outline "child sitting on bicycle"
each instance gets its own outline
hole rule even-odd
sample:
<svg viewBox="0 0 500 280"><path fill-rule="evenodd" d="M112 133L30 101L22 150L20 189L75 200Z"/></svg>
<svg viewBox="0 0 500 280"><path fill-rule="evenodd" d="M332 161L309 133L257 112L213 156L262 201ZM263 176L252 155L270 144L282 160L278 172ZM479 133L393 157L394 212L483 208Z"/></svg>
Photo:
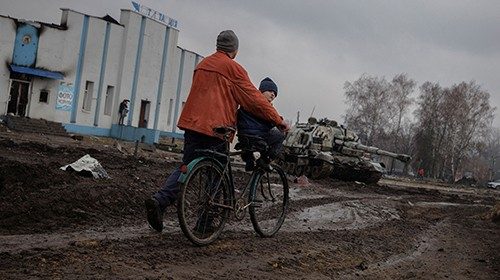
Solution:
<svg viewBox="0 0 500 280"><path fill-rule="evenodd" d="M267 121L261 119L240 108L237 113L237 122L238 136L241 143L243 141L244 135L253 137L257 136L267 143L267 163L278 157L282 149L282 143L285 137L283 132L276 128L275 125ZM267 76L261 82L259 86L260 91L270 103L277 97L278 92L278 88L275 82ZM252 171L255 167L254 159L252 154L243 153L242 158L246 162L245 169L247 171Z"/></svg>

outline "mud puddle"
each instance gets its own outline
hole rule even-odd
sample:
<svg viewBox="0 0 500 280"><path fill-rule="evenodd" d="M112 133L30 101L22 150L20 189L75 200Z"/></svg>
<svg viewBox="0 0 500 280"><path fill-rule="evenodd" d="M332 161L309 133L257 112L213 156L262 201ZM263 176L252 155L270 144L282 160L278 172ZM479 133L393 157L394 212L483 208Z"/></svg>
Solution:
<svg viewBox="0 0 500 280"><path fill-rule="evenodd" d="M340 230L359 229L373 226L379 223L396 219L400 219L399 211L394 208L374 203L378 201L367 202L356 200L337 202L312 207L304 209L297 213L291 213L281 230L289 232L301 232L327 230Z"/></svg>
<svg viewBox="0 0 500 280"><path fill-rule="evenodd" d="M461 203L441 202L433 202L421 201L423 202L420 202L412 203L417 206L430 207L447 207L451 206L460 207L475 207L488 208L492 208L492 206L491 205L479 204L469 204Z"/></svg>

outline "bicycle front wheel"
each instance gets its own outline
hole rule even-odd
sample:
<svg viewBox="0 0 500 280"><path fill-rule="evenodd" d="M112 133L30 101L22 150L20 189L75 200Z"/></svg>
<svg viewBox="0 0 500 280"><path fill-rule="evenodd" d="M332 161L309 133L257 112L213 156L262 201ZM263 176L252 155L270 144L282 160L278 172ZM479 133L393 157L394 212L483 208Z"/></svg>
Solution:
<svg viewBox="0 0 500 280"><path fill-rule="evenodd" d="M251 221L255 231L262 237L271 237L276 234L281 227L285 219L289 201L289 186L284 172L279 166L273 165L272 167L272 171L267 171L260 175L256 182L252 187L250 193L250 205L249 210Z"/></svg>
<svg viewBox="0 0 500 280"><path fill-rule="evenodd" d="M180 227L187 238L193 243L200 246L209 244L215 241L221 233L229 214L230 206L229 184L227 178L217 163L212 160L204 160L195 165L188 175L186 182L180 185L180 192L177 206L177 210Z"/></svg>

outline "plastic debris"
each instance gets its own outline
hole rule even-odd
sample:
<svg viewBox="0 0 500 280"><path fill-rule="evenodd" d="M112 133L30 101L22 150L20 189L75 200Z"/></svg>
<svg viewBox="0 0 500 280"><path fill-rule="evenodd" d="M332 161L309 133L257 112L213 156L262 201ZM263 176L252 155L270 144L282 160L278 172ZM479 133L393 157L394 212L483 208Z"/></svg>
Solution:
<svg viewBox="0 0 500 280"><path fill-rule="evenodd" d="M92 176L97 179L100 178L110 178L107 173L98 161L94 158L87 154L71 164L66 165L60 168L65 171L75 171L85 176Z"/></svg>

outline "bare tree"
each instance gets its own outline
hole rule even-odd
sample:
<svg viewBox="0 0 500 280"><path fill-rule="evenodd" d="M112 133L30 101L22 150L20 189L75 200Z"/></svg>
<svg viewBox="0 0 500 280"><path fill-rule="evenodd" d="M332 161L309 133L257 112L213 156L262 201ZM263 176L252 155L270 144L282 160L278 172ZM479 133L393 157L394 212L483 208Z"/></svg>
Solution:
<svg viewBox="0 0 500 280"><path fill-rule="evenodd" d="M479 155L483 158L488 162L489 170L488 176L487 176L486 180L490 181L500 179L500 128L492 128L488 134L487 140L482 147L478 147Z"/></svg>
<svg viewBox="0 0 500 280"><path fill-rule="evenodd" d="M417 148L415 157L416 159L416 168L421 168L425 169L428 176L435 177L437 170L436 163L438 162L440 147L443 140L443 127L440 125L442 117L440 113L440 106L443 95L443 90L438 83L425 82L420 88L420 94L418 98L418 109L414 112L417 120L417 127L415 137L415 143Z"/></svg>
<svg viewBox="0 0 500 280"><path fill-rule="evenodd" d="M478 147L483 145L491 125L495 109L489 105L489 94L473 81L456 84L448 88L443 88L437 83L425 82L420 87L420 93L416 101L417 108L414 113L414 122L409 117L410 109L414 102L412 95L416 86L416 82L403 73L395 76L390 83L383 78L364 75L354 82L346 82L344 87L346 100L348 105L345 123L352 129L358 132L362 140L367 144L398 152L408 153L414 156L414 168L423 168L430 177L452 180L469 168L471 162L476 162L476 173L484 173L486 165L475 159L479 157Z"/></svg>
<svg viewBox="0 0 500 280"><path fill-rule="evenodd" d="M393 145L398 152L402 152L402 147L398 143L402 144L401 140L409 135L403 135L402 125L409 112L410 108L414 101L412 97L416 83L413 79L408 78L406 73L401 73L394 77L390 85L390 112L393 112L391 118ZM411 127L409 119L406 119L407 125ZM411 132L407 128L406 133Z"/></svg>
<svg viewBox="0 0 500 280"><path fill-rule="evenodd" d="M452 86L449 92L448 101L453 109L449 108L454 112L454 119L450 121L452 125L450 133L450 139L452 140L447 143L451 145L449 150L451 151L450 168L453 175L455 176L463 160L467 158L476 145L486 140L487 134L491 126L494 115L493 114L495 109L490 106L489 101L489 93L481 89L474 81L467 83L463 82L457 85Z"/></svg>
<svg viewBox="0 0 500 280"><path fill-rule="evenodd" d="M473 156L474 148L482 142L491 125L494 109L489 104L489 93L481 89L474 81L467 83L463 82L450 88L443 89L437 84L426 82L420 88L421 92L418 103L419 108L416 112L418 127L415 142L417 146L417 155L420 160L421 166L426 169L431 176L441 178L454 179L463 168L463 163Z"/></svg>
<svg viewBox="0 0 500 280"><path fill-rule="evenodd" d="M390 96L389 83L383 78L372 77L365 74L352 83L347 81L344 86L346 99L348 106L345 124L357 132L367 145L376 145L377 139L379 135L387 130L387 125L389 118L389 104Z"/></svg>

